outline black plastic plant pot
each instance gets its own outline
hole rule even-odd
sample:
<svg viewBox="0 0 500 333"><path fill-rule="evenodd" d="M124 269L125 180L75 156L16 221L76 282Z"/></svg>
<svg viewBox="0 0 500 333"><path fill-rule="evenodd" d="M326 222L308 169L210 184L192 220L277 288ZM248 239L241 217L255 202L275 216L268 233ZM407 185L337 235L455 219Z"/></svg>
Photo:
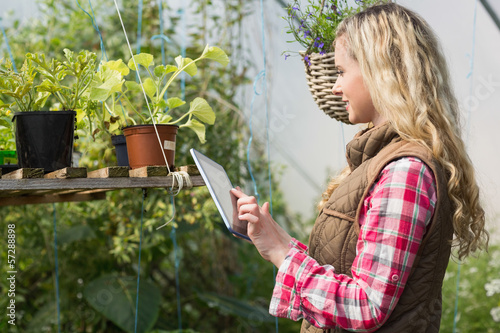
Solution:
<svg viewBox="0 0 500 333"><path fill-rule="evenodd" d="M43 168L46 173L71 166L72 158L76 111L33 111L31 112L18 112L14 113L16 143L16 147L18 156L18 164L20 168Z"/></svg>
<svg viewBox="0 0 500 333"><path fill-rule="evenodd" d="M124 135L115 135L111 137L112 144L113 144L115 148L115 152L118 166L125 166L129 167L129 163L127 150L126 139Z"/></svg>

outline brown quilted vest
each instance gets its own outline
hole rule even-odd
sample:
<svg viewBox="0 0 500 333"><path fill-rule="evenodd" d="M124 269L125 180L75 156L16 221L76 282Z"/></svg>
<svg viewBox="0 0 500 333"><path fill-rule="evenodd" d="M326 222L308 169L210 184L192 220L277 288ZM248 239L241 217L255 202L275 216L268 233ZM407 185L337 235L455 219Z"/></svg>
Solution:
<svg viewBox="0 0 500 333"><path fill-rule="evenodd" d="M428 151L414 143L403 141L388 122L379 126L361 132L348 144L346 153L351 173L336 189L318 216L309 239L309 254L322 265L329 264L335 267L336 273L352 276L351 267L356 255L356 249L359 233L359 213L365 197L384 167L390 162L398 158L410 156L419 158L430 167L436 177L437 193L437 205L430 225L424 237L407 283L398 303L389 317L376 332L438 332L441 318L441 295L442 283L450 254L453 233L451 204L447 194L446 177L445 173ZM305 319L302 324L301 333L318 333L324 330L313 327ZM347 332L338 326L329 332Z"/></svg>

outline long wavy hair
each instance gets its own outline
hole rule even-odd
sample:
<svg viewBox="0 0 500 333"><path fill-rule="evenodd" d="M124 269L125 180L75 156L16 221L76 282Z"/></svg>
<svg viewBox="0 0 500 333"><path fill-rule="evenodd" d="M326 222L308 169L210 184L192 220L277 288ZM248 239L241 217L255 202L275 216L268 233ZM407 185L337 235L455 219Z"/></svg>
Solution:
<svg viewBox="0 0 500 333"><path fill-rule="evenodd" d="M486 249L489 237L485 227L485 214L479 199L479 189L476 181L474 169L468 155L462 138L458 104L452 89L447 65L436 35L424 19L414 12L394 3L380 3L344 20L337 28L337 39L344 43L351 57L359 62L365 85L369 90L375 109L389 121L402 139L418 143L431 151L433 156L442 166L449 177L447 191L454 207L453 219L454 241L459 259L464 258L476 250ZM350 173L348 168L329 183L327 190L323 194L319 207L323 206L337 186Z"/></svg>

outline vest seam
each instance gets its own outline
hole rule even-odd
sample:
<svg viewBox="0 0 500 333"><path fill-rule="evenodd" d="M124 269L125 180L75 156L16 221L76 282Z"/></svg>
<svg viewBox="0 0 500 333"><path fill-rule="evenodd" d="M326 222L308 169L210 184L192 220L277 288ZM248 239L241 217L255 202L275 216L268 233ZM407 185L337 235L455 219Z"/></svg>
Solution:
<svg viewBox="0 0 500 333"><path fill-rule="evenodd" d="M331 216L336 217L353 222L355 221L355 218L349 216L343 213L338 212L338 211L327 208L324 208L323 211L326 214Z"/></svg>

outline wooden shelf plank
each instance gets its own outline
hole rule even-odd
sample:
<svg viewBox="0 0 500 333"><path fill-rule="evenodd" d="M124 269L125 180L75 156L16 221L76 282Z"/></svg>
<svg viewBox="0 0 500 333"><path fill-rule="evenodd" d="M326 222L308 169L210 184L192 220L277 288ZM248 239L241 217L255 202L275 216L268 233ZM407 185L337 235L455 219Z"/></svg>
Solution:
<svg viewBox="0 0 500 333"><path fill-rule="evenodd" d="M87 173L87 177L90 178L109 178L124 177L128 177L129 175L129 168L124 166L111 166L113 167L108 167L92 171Z"/></svg>
<svg viewBox="0 0 500 333"><path fill-rule="evenodd" d="M196 165L185 165L187 166L182 166L178 168L176 168L176 171L182 171L186 172L190 175L200 175L200 173Z"/></svg>
<svg viewBox="0 0 500 333"><path fill-rule="evenodd" d="M24 179L2 179L0 182L0 191L19 190L54 190L91 189L108 189L137 188L172 187L172 176L164 177L149 177L145 178L135 177L109 178L88 178L66 179L32 179L28 182ZM205 184L201 176L191 176L193 186L204 186Z"/></svg>
<svg viewBox="0 0 500 333"><path fill-rule="evenodd" d="M23 169L18 169L9 173L2 175L2 179L25 179L38 178L42 178L44 175L44 170L41 168L21 168Z"/></svg>
<svg viewBox="0 0 500 333"><path fill-rule="evenodd" d="M138 177L143 178L159 176L167 176L169 172L168 173L168 168L165 166L147 166L135 169L131 169L129 172L129 176L132 177Z"/></svg>
<svg viewBox="0 0 500 333"><path fill-rule="evenodd" d="M52 179L57 178L55 179L60 179L81 178L86 178L87 176L87 169L85 168L76 168L71 167L67 168L61 169L44 175L44 178Z"/></svg>
<svg viewBox="0 0 500 333"><path fill-rule="evenodd" d="M149 166L142 168L131 170L127 167L108 167L88 172L86 168L65 168L48 174L44 176L43 169L19 169L2 176L0 180L0 206L56 202L95 200L101 198L106 191L133 188L172 188L173 177L168 175L168 170L166 166ZM182 166L177 170L188 172L194 187L206 185L195 166ZM178 186L176 181L174 188Z"/></svg>

